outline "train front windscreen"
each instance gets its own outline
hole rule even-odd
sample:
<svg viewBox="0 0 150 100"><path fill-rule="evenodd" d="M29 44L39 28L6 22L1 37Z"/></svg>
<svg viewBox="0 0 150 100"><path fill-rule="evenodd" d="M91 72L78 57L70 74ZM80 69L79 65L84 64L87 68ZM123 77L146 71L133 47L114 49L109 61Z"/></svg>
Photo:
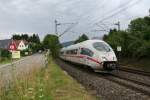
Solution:
<svg viewBox="0 0 150 100"><path fill-rule="evenodd" d="M110 52L111 50L111 49L106 43L102 42L95 42L94 44L93 42L93 47L97 50L103 52Z"/></svg>

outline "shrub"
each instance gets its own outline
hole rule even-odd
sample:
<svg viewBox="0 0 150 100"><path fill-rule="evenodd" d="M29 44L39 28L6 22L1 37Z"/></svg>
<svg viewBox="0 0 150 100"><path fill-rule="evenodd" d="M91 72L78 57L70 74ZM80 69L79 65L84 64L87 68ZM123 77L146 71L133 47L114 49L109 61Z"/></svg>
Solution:
<svg viewBox="0 0 150 100"><path fill-rule="evenodd" d="M11 53L7 50L0 50L1 54L1 57L4 58L10 58L11 57Z"/></svg>

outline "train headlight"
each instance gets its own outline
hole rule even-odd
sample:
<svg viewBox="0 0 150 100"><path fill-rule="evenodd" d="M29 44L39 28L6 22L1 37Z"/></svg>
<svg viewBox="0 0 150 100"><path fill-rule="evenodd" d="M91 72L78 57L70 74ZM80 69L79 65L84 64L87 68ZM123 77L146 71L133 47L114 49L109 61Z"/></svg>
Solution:
<svg viewBox="0 0 150 100"><path fill-rule="evenodd" d="M102 57L103 62L104 61L107 61L107 58L106 57Z"/></svg>

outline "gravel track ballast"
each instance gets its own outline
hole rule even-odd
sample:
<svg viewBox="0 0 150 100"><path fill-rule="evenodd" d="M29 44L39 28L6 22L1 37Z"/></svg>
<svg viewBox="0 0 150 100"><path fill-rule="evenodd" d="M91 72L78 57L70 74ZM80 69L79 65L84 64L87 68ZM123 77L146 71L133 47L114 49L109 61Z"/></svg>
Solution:
<svg viewBox="0 0 150 100"><path fill-rule="evenodd" d="M57 62L56 63L64 70L70 75L83 85L87 88L89 89L89 88L97 92L94 94L99 98L101 99L99 100L150 100L150 97L146 95L145 95L142 93L132 90L126 87L122 86L118 84L103 78L91 71L90 73L84 69L81 70L77 65L74 65L63 61L59 59L55 61Z"/></svg>

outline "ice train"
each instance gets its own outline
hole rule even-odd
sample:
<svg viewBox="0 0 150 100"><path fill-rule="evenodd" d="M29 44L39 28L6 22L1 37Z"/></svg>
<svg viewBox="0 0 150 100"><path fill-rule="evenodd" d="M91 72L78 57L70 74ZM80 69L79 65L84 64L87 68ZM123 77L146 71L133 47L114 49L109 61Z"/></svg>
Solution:
<svg viewBox="0 0 150 100"><path fill-rule="evenodd" d="M116 69L117 67L117 58L112 48L105 42L101 40L86 40L86 41L76 44L66 47L62 48L60 51L60 58L64 60L79 64L85 65L90 67L95 71L97 72L102 71L111 71Z"/></svg>

